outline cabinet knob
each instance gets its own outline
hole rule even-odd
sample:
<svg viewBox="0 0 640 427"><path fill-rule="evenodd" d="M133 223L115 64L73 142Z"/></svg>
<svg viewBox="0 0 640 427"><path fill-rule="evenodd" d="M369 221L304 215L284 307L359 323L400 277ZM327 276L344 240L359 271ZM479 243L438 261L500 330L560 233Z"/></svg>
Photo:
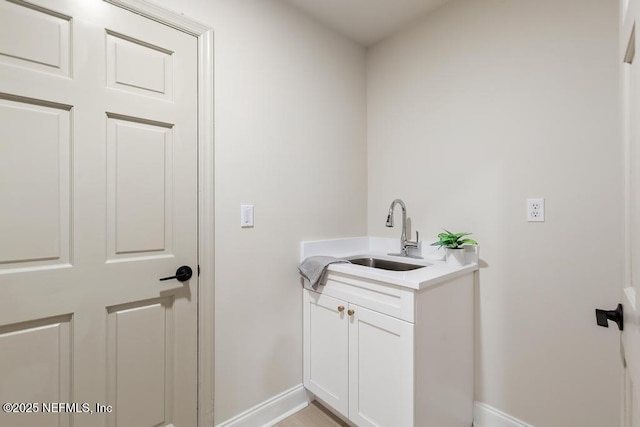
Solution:
<svg viewBox="0 0 640 427"><path fill-rule="evenodd" d="M341 305L337 307L338 312L342 313L345 309L345 307Z"/></svg>
<svg viewBox="0 0 640 427"><path fill-rule="evenodd" d="M349 309L347 312L349 316L353 316L355 313L356 312L352 309Z"/></svg>

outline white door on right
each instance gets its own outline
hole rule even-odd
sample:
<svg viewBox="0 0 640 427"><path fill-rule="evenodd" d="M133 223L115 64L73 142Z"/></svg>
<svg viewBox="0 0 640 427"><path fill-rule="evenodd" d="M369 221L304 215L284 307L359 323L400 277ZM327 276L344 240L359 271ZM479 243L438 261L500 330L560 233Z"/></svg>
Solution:
<svg viewBox="0 0 640 427"><path fill-rule="evenodd" d="M361 427L414 427L414 406L413 402L414 390L414 324L366 309L350 303L348 307L349 335L349 419Z"/></svg>
<svg viewBox="0 0 640 427"><path fill-rule="evenodd" d="M623 404L623 427L640 427L640 328L639 324L640 314L639 298L640 288L640 82L640 65L635 57L636 45L636 25L640 12L640 0L621 0L620 60L622 68L622 93L623 135L625 147L625 229L626 243L625 258L626 272L622 292L622 307L624 311L624 322L621 337L621 352L624 377Z"/></svg>

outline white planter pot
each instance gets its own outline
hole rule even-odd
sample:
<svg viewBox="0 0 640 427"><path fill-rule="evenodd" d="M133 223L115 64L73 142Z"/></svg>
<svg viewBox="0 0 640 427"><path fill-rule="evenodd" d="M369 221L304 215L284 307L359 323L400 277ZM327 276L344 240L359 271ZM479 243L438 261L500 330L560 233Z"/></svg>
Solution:
<svg viewBox="0 0 640 427"><path fill-rule="evenodd" d="M466 264L465 259L465 248L456 249L446 248L446 260L447 264L451 266L458 267L462 266Z"/></svg>

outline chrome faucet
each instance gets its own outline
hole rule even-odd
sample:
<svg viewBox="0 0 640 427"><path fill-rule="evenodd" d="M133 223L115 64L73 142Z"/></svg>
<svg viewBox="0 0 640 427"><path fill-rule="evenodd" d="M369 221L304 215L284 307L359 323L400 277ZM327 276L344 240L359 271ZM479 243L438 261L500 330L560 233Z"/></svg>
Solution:
<svg viewBox="0 0 640 427"><path fill-rule="evenodd" d="M401 246L401 253L389 253L389 255L396 255L414 258L423 258L416 255L410 255L409 253L410 249L419 249L419 234L416 230L416 241L411 241L407 239L406 225L407 221L406 206L404 202L400 199L396 199L391 203L386 222L386 227L393 227L394 225L393 215L395 206L399 204L402 211L402 228L400 240Z"/></svg>

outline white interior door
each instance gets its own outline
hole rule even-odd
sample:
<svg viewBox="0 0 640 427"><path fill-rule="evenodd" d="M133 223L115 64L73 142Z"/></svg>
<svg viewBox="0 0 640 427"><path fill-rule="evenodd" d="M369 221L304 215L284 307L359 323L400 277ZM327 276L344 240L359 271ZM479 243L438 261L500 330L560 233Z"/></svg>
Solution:
<svg viewBox="0 0 640 427"><path fill-rule="evenodd" d="M0 426L196 426L197 412L197 42L194 37L99 0L0 0L0 267L0 402L28 403L10 407L10 413L0 411ZM195 272L189 281L158 280L174 274L179 266L188 266Z"/></svg>
<svg viewBox="0 0 640 427"><path fill-rule="evenodd" d="M623 130L626 164L625 182L626 218L625 222L626 248L626 271L622 295L622 306L624 310L624 328L621 335L621 351L624 376L623 427L640 427L640 329L639 325L640 311L639 303L640 283L640 68L636 54L636 26L640 10L640 0L621 0L621 13L622 19L620 39L620 56L622 67Z"/></svg>

